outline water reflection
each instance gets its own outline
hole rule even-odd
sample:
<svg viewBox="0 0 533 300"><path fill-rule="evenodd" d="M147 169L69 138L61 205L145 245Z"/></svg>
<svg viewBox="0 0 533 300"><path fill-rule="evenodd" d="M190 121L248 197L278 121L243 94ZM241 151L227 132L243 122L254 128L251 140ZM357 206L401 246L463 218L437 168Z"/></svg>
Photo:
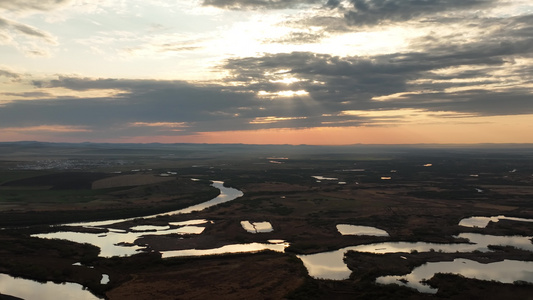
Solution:
<svg viewBox="0 0 533 300"><path fill-rule="evenodd" d="M130 227L130 230L137 231L157 231L166 230L170 229L170 226L166 225L164 226L146 225L140 225L136 226Z"/></svg>
<svg viewBox="0 0 533 300"><path fill-rule="evenodd" d="M329 177L319 176L311 176L317 180L338 180L338 178Z"/></svg>
<svg viewBox="0 0 533 300"><path fill-rule="evenodd" d="M95 296L87 290L84 289L81 285L74 283L63 283L59 284L51 282L41 283L31 280L21 278L17 278L4 274L0 274L0 295L15 295L20 298L27 300L56 299L66 299L89 300L104 299Z"/></svg>
<svg viewBox="0 0 533 300"><path fill-rule="evenodd" d="M139 238L146 235L158 235L181 234L201 234L205 228L197 226L184 226L179 228L149 232L109 232L105 234L99 234L80 232L63 231L50 233L33 234L33 237L52 239L62 239L80 243L88 243L96 246L100 248L100 252L99 256L103 257L122 256L131 256L146 248L132 244Z"/></svg>
<svg viewBox="0 0 533 300"><path fill-rule="evenodd" d="M247 231L251 233L263 233L272 232L273 230L271 223L267 222L257 222L241 221L241 226Z"/></svg>
<svg viewBox="0 0 533 300"><path fill-rule="evenodd" d="M533 222L533 219L520 218L514 217L508 217L501 215L497 216L487 217L478 216L475 216L467 218L462 219L459 223L458 226L470 227L485 228L489 223L490 222L497 222L500 220L507 220L525 222Z"/></svg>
<svg viewBox="0 0 533 300"><path fill-rule="evenodd" d="M523 281L533 283L533 262L524 261L506 260L499 262L484 264L475 261L464 259L456 259L451 262L439 262L427 263L414 269L410 274L399 276L385 276L377 278L376 282L382 284L398 284L414 288L421 292L428 293L436 293L437 289L432 288L428 285L422 283L421 281L430 279L437 273L448 273L459 274L465 277L489 281L493 280L505 283L512 283L516 281Z"/></svg>
<svg viewBox="0 0 533 300"><path fill-rule="evenodd" d="M413 251L424 252L436 251L449 253L460 252L470 252L477 251L486 252L491 251L488 245L493 245L510 246L529 251L533 251L533 245L530 239L533 237L515 236L499 236L485 235L473 233L462 233L455 237L468 239L471 243L460 243L448 244L417 242L392 242L378 243L346 247L335 251L325 252L307 255L298 255L308 270L310 276L316 278L336 280L341 280L349 278L351 271L346 265L343 260L345 253L350 250L358 252L363 252L380 254L389 253L408 253Z"/></svg>
<svg viewBox="0 0 533 300"><path fill-rule="evenodd" d="M109 275L105 274L102 274L102 278L100 282L100 284L104 285L109 283L110 279L109 281Z"/></svg>
<svg viewBox="0 0 533 300"><path fill-rule="evenodd" d="M364 226L355 225L343 224L338 224L336 227L339 232L343 235L358 235L379 236L389 236L389 234L385 231L374 227Z"/></svg>
<svg viewBox="0 0 533 300"><path fill-rule="evenodd" d="M218 248L208 249L189 249L183 250L165 251L161 251L162 256L163 258L176 257L199 256L207 255L226 254L233 253L256 252L266 250L271 250L279 252L284 252L285 248L289 247L289 243L282 242L266 244L267 243L258 243L240 244L226 245Z"/></svg>
<svg viewBox="0 0 533 300"><path fill-rule="evenodd" d="M82 232L64 231L50 233L34 234L34 237L53 239L55 238L68 240L79 243L89 243L100 248L100 256L104 257L121 256L129 256L137 253L145 248L132 244L139 238L146 235L192 234L201 234L206 227L196 226L191 225L207 223L207 220L199 219L180 222L176 222L162 226L142 225L131 227L132 232L110 228L108 232L104 234L98 233L98 234ZM224 187L222 181L214 181L212 185L220 190L220 194L216 197L206 202L183 209L155 215L146 216L145 218L152 218L163 215L184 214L200 210L235 199L242 196L242 192L236 189ZM98 227L109 226L116 223L133 220L133 217L128 219L119 219L103 221L66 224L72 226ZM183 227L171 229L170 225Z"/></svg>
<svg viewBox="0 0 533 300"><path fill-rule="evenodd" d="M216 197L211 200L179 210L169 212L146 217L147 218L167 215L180 214L186 214L191 213L196 211L200 211L216 205L231 201L238 198L243 196L243 192L237 189L224 187L223 182L221 181L213 181L212 186L220 190L220 194Z"/></svg>
<svg viewBox="0 0 533 300"><path fill-rule="evenodd" d="M169 222L169 225L176 226L193 225L198 225L207 223L210 221L203 219L192 219L194 220L190 220L178 222Z"/></svg>
<svg viewBox="0 0 533 300"><path fill-rule="evenodd" d="M182 209L163 213L145 216L142 218L154 218L160 216L164 216L178 214L186 214L194 212L203 210L213 206L227 202L238 198L244 195L243 194L242 191L232 188L228 188L224 186L222 181L213 181L212 186L220 190L220 194L216 197L208 201L195 205ZM85 222L65 224L63 225L70 226L98 227L106 226L121 222L130 221L137 218L127 218L125 219L118 219L102 221L89 222Z"/></svg>

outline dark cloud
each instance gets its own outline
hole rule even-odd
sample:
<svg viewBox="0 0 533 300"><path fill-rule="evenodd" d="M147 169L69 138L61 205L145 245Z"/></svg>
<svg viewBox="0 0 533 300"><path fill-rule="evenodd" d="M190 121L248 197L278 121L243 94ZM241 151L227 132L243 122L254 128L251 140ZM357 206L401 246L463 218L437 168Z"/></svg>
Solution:
<svg viewBox="0 0 533 300"><path fill-rule="evenodd" d="M405 83L409 78L414 79L409 69L415 67L404 64L390 63L388 57L374 59L355 57L342 58L325 54L317 54L306 52L297 52L288 54L276 54L268 55L258 58L232 59L224 66L235 75L228 80L245 83L245 87L256 91L263 90L269 92L274 92L284 88L294 90L307 90L313 98L325 104L336 105L344 101L367 102L373 96L390 94L405 90ZM302 80L288 86L282 83L272 82L278 80L281 75L297 78Z"/></svg>
<svg viewBox="0 0 533 300"><path fill-rule="evenodd" d="M0 76L10 78L14 80L17 80L21 78L21 75L17 73L4 69L0 69Z"/></svg>
<svg viewBox="0 0 533 300"><path fill-rule="evenodd" d="M345 13L345 18L348 24L356 26L369 25L374 25L386 22L402 22L430 16L438 13L456 10L473 9L479 9L488 7L494 4L496 0L350 0L353 7Z"/></svg>
<svg viewBox="0 0 533 300"><path fill-rule="evenodd" d="M299 7L299 6L312 4L323 3L325 0L204 0L203 3L204 6L213 6L226 9L282 9Z"/></svg>
<svg viewBox="0 0 533 300"><path fill-rule="evenodd" d="M502 92L495 92L491 90L473 90L453 92L443 92L428 94L413 94L400 101L395 101L389 105L397 109L402 108L420 108L432 111L444 111L460 113L469 113L474 115L483 116L515 115L524 114L533 114L533 102L531 97L526 89L517 88Z"/></svg>
<svg viewBox="0 0 533 300"><path fill-rule="evenodd" d="M19 93L7 92L5 93L1 93L2 95L19 97L22 98L42 98L46 97L51 98L54 96L52 94L43 92L23 92ZM0 73L1 75L1 70Z"/></svg>
<svg viewBox="0 0 533 300"><path fill-rule="evenodd" d="M285 54L271 54L259 57L228 60L224 68L230 70L233 76L227 81L240 82L241 87L251 90L273 92L283 90L283 85L277 82L282 77L293 77L301 80L284 87L293 90L307 90L313 99L320 102L326 113L338 112L344 109L381 109L414 108L434 110L466 111L482 115L531 113L533 110L528 90L520 89L520 85L531 82L531 68L517 67L514 73L510 71L516 58L532 57L533 49L533 37L526 37L521 30L513 37L513 28L526 26L517 25L504 32L500 29L493 35L488 35L484 40L467 43L450 43L446 40L434 40L426 46L425 52L411 52L363 57L341 57L305 52ZM397 101L376 102L374 98L399 93L406 93ZM494 92L489 101L490 85L499 84L507 87L502 91ZM444 73L438 71L457 67L459 71ZM449 91L454 88L462 88L460 92ZM499 96L507 101L496 101ZM521 22L527 21L527 18L522 18ZM488 86L485 90L479 86Z"/></svg>
<svg viewBox="0 0 533 300"><path fill-rule="evenodd" d="M331 8L338 7L340 4L340 0L328 0L326 4L327 7L333 7Z"/></svg>
<svg viewBox="0 0 533 300"><path fill-rule="evenodd" d="M76 91L111 89L120 91L116 97L110 98L84 98L74 99L25 101L21 103L8 104L0 114L13 110L19 111L16 115L32 107L38 116L20 119L0 116L0 123L30 123L36 120L51 122L65 122L61 125L82 124L86 126L101 128L111 127L122 128L125 124L135 122L186 122L192 124L194 130L222 130L225 120L239 112L239 107L256 108L260 106L259 100L248 94L227 92L220 86L193 85L178 81L103 79L61 77L55 80L43 81L34 81L34 85L42 89L60 87Z"/></svg>
<svg viewBox="0 0 533 300"><path fill-rule="evenodd" d="M364 31L365 28L382 25L393 25L408 22L428 22L442 24L453 24L464 23L467 27L469 22L480 22L479 12L508 4L493 0L378 0L352 0L346 1L328 0L315 14L305 15L299 19L293 19L287 23L299 28L307 28L313 26L321 27L327 33L339 33L359 31Z"/></svg>
<svg viewBox="0 0 533 300"><path fill-rule="evenodd" d="M115 97L25 100L4 104L0 110L0 127L26 127L44 125L59 125L90 129L86 132L76 132L77 137L92 138L110 138L145 135L182 135L208 131L257 129L262 128L297 128L321 126L346 126L390 124L401 123L402 118L343 114L343 110L368 111L411 109L440 112L445 111L452 117L457 113L467 113L473 115L507 115L533 113L533 107L529 90L525 88L511 88L498 92L480 88L450 92L445 89L460 86L456 83L431 84L427 86L410 82L417 79L444 80L451 75L439 75L435 70L464 64L482 66L477 69L458 72L456 78L471 79L475 82L477 77L504 64L503 55L525 53L529 50L514 46L495 47L492 51L486 50L482 56L474 57L471 52L480 49L472 45L458 52L446 54L414 53L393 54L370 57L341 57L303 52L269 55L258 57L228 60L225 67L233 73L227 81L239 82L244 85L201 85L178 81L79 78L75 77L60 77L52 80L35 81L34 85L42 90L59 87L74 91L105 90L112 89L120 91ZM309 96L282 98L272 98L258 96L257 91L273 92L304 89L309 92ZM280 76L291 76L302 80L289 84L274 82ZM375 101L373 97L386 96L397 93L405 93L402 97L386 101ZM526 76L531 70L524 69L521 73Z"/></svg>

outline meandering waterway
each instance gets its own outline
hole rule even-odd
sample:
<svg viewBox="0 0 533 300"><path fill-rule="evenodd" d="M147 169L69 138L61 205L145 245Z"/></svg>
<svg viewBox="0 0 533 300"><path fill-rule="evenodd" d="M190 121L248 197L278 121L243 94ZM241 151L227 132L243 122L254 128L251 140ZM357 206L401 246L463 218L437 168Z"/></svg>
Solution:
<svg viewBox="0 0 533 300"><path fill-rule="evenodd" d="M187 221L170 223L166 226L136 226L127 230L108 228L106 233L91 233L71 231L65 231L37 234L31 236L50 239L63 239L81 243L90 243L100 248L100 256L106 257L117 256L127 256L135 254L145 248L133 244L135 240L144 235L195 234L199 234L206 228L198 225L208 224L208 220L191 220ZM20 297L27 300L58 299L78 299L85 300L100 299L92 294L81 285L74 283L66 283L58 284L51 282L43 283L21 278L17 278L4 274L0 274L0 293ZM158 214L145 216L144 218L153 218L164 215L185 214L203 210L210 207L236 199L244 195L241 191L233 188L224 187L223 182L219 181L213 181L212 186L220 190L220 195L208 201L182 209ZM128 218L126 219L116 219L101 221L64 224L62 226L102 227L136 219ZM271 243L269 244L254 244L249 247L256 250L269 249L279 251L283 251L287 245L283 243ZM222 249L232 252L247 251L241 244L239 247L227 247ZM183 256L187 252L177 253L164 253L164 256ZM102 274L102 284L107 284L109 280L108 274ZM218 253L215 250L204 254ZM220 253L227 253L219 249Z"/></svg>

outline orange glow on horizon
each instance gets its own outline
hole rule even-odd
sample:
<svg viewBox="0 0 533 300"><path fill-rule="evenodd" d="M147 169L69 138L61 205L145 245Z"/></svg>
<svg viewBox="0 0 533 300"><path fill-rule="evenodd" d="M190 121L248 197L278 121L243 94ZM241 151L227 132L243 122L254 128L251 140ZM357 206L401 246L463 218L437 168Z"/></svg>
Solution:
<svg viewBox="0 0 533 300"><path fill-rule="evenodd" d="M465 122L455 119L449 120L454 122L426 124L414 124L390 126L356 127L321 127L297 129L284 128L280 129L267 129L243 131L236 131L202 132L195 135L173 136L158 136L158 141L165 143L232 143L255 144L281 144L336 145L363 144L465 144L492 143L533 143L533 136L528 133L533 132L533 115L516 116L479 117ZM150 142L155 137L137 137L126 141L131 142Z"/></svg>
<svg viewBox="0 0 533 300"><path fill-rule="evenodd" d="M361 144L470 144L487 143L533 143L533 121L533 115L523 115L519 116L505 116L449 119L436 123L391 125L387 126L335 127L321 127L294 129L289 128L231 131L221 131L203 132L187 135L157 135L114 138L102 138L92 139L84 138L83 134L89 130L77 127L49 126L39 126L23 128L12 128L4 131L0 141L33 140L55 142L84 142L129 143L213 143L228 144L232 143L251 144L277 144L338 145ZM80 132L77 137L72 136L76 132ZM68 137L61 133L71 133Z"/></svg>

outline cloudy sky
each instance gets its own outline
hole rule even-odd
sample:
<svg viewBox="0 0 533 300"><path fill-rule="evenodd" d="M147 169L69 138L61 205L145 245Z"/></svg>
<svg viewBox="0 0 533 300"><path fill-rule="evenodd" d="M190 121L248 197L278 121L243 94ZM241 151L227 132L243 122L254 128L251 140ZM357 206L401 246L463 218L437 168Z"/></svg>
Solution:
<svg viewBox="0 0 533 300"><path fill-rule="evenodd" d="M503 143L533 143L533 3L528 0L140 0L0 0L0 141L34 140L60 142L152 142L320 144Z"/></svg>

